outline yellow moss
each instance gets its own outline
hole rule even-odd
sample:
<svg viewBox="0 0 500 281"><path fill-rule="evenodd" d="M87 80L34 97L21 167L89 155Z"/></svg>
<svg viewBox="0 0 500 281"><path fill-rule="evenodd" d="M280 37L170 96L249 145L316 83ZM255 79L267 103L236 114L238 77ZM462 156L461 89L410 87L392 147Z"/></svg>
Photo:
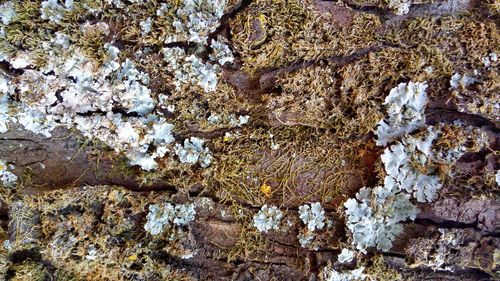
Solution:
<svg viewBox="0 0 500 281"><path fill-rule="evenodd" d="M302 127L287 127L268 130L253 130L246 135L242 135L239 140L225 145L221 148L225 154L219 154L220 159L214 165L214 177L208 184L216 193L219 198L224 201L234 201L259 206L267 202L275 202L279 205L294 206L310 201L321 201L330 202L340 194L349 194L353 189L361 187L363 179L363 171L355 168L359 160L357 150L362 145L361 141L336 141L333 133L318 132L313 129ZM261 192L260 187L264 182L274 190L269 198ZM273 134L276 142L280 144L280 148L274 151L270 149L269 133Z"/></svg>
<svg viewBox="0 0 500 281"><path fill-rule="evenodd" d="M334 25L330 15L319 13L309 6L312 4L298 1L262 1L253 2L247 10L239 15L232 21L233 41L236 48L242 57L244 70L251 73L261 69L282 67L294 62L313 60L335 56L347 56L359 49L377 45L375 38L381 25L380 20L376 16L362 13L353 15L353 19L344 26Z"/></svg>
<svg viewBox="0 0 500 281"><path fill-rule="evenodd" d="M272 110L275 115L279 116L281 112L293 113L297 116L296 121L299 124L319 128L333 129L336 133L336 139L348 139L354 137L363 137L370 133L383 116L372 100L381 94L374 91L365 94L361 89L346 83L352 83L358 79L354 80L359 64L346 66L345 73L347 77L342 80L335 77L336 68L319 65L299 70L286 76L278 82L283 90L281 95L271 97L267 100L268 108Z"/></svg>
<svg viewBox="0 0 500 281"><path fill-rule="evenodd" d="M27 280L40 281L47 280L50 276L48 272L42 264L30 261L26 261L19 264L15 264L8 269L13 272L13 276L8 280L17 281L22 281Z"/></svg>
<svg viewBox="0 0 500 281"><path fill-rule="evenodd" d="M244 60L244 69L249 70L263 68L267 66L279 66L288 61L284 51L291 49L289 38L303 29L304 21L311 16L300 1L283 1L258 0L252 2L243 13L239 13L231 22L232 31L234 46L241 55Z"/></svg>
<svg viewBox="0 0 500 281"><path fill-rule="evenodd" d="M402 275L397 271L393 268L388 265L384 260L384 256L380 255L371 258L370 261L365 264L366 268L363 273L367 274L371 280L382 281L389 280L400 281L404 280Z"/></svg>
<svg viewBox="0 0 500 281"><path fill-rule="evenodd" d="M135 223L131 218L142 214L147 203L159 203L164 201L165 193L159 194L152 192L146 194L132 193L122 188L114 187L101 186L97 187L54 191L40 196L25 197L25 202L30 206L41 210L41 224L40 251L44 260L49 260L54 268L54 280L126 280L130 275L145 276L157 276L161 279L170 278L174 280L192 280L188 275L165 267L162 261L150 259L149 255L152 250L164 246L151 243L149 239L138 235L143 227ZM96 247L99 258L95 260L87 258L90 247ZM25 272L26 270L21 271L16 269L15 272ZM125 243L115 243L121 240ZM139 269L133 269L137 264ZM177 248L172 245L165 245L171 247Z"/></svg>

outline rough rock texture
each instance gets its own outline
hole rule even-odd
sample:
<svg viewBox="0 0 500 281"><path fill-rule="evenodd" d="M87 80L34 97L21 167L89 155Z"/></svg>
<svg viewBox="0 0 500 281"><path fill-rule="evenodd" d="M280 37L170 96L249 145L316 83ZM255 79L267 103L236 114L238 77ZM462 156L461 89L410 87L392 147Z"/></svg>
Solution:
<svg viewBox="0 0 500 281"><path fill-rule="evenodd" d="M6 190L0 198L1 239L12 244L0 253L0 273L10 280L171 280L317 280L321 268L332 262L348 240L341 216L341 204L363 186L372 186L381 180L379 157L382 149L375 146L372 128L382 115L380 105L388 91L395 83L417 76L422 79L435 78L430 84L430 103L426 112L428 125L459 121L488 135L488 144L475 152L467 153L450 168L458 175L447 180L437 201L418 205L420 212L415 222L405 222L405 229L388 253L369 252L367 257L380 258L385 262L381 270L394 274L391 280L497 280L500 267L500 203L498 186L493 181L493 172L499 169L499 120L489 113L477 110L459 111L458 107L482 89L452 97L447 91L450 71L459 71L455 58L467 57L468 42L438 42L429 47L416 34L421 31L424 39L433 40L469 21L467 12L474 13L474 23L498 28L498 1L416 1L407 15L397 16L380 1L306 1L329 28L321 37L339 30L346 31L335 44L317 37L318 49L295 55L307 47L285 40L270 47L264 47L278 41L279 34L305 40L307 34L287 34L299 31L281 31L271 17L264 21L266 1L243 1L227 13L215 34L233 34L237 63L223 69L222 80L232 89L231 104L218 99L218 104L251 115L250 125L240 130L228 128L205 130L195 122L182 121L182 135L198 136L212 142L209 147L217 159L211 169L204 171L197 167L170 170L151 176L135 167L128 166L127 159L94 141L83 138L77 131L58 127L48 139L15 127L0 136L0 159L13 164L21 182L17 190ZM167 236L153 237L143 230L149 205L166 201L177 203L195 202L197 213L195 220L179 230L174 244ZM333 223L329 230L317 234L321 245L317 251L300 247L297 236L304 228L296 212L301 203L321 201ZM284 209L291 223L274 232L260 234L251 227L251 218L264 203L278 205ZM435 68L436 78L420 71L429 61L391 63L403 55L416 60L418 52L439 61L442 52L448 61ZM457 20L435 34L418 25L420 17L426 17L428 26L446 20ZM348 36L351 22L365 20L368 26L355 26L360 35ZM245 137L232 142L222 140L226 132L236 131ZM273 131L281 150L271 149L268 131ZM373 41L364 42L366 35L357 29L379 32ZM263 195L259 187L265 183L272 187L272 195ZM315 105L315 94L332 92ZM349 75L358 71L367 77L357 78ZM386 77L381 71L391 71L398 74ZM489 42L499 51L496 37ZM464 58L460 67L467 68L469 61ZM296 23L283 22L283 29ZM352 46L344 46L344 41L355 42ZM2 70L14 71L2 63ZM374 96L367 95L372 90L380 93ZM292 8L302 1L293 1ZM460 53L445 52L451 49Z"/></svg>

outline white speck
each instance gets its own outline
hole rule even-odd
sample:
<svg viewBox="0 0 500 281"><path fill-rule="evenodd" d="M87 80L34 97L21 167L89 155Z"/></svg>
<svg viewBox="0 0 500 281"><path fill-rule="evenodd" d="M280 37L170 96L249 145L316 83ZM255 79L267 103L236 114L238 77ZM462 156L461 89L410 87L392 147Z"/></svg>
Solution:
<svg viewBox="0 0 500 281"><path fill-rule="evenodd" d="M142 31L142 35L145 35L151 32L152 26L152 20L153 19L149 18L144 21L140 22L140 24Z"/></svg>
<svg viewBox="0 0 500 281"><path fill-rule="evenodd" d="M344 263L352 261L354 257L355 253L355 252L349 249L344 248L338 256L338 261L342 263Z"/></svg>
<svg viewBox="0 0 500 281"><path fill-rule="evenodd" d="M485 67L490 67L493 63L498 61L498 55L495 53L493 52L491 53L483 58L482 57L482 61Z"/></svg>
<svg viewBox="0 0 500 281"><path fill-rule="evenodd" d="M207 118L209 119L207 119L210 124L218 124L220 121L220 117L217 115L213 113L211 113L211 115Z"/></svg>

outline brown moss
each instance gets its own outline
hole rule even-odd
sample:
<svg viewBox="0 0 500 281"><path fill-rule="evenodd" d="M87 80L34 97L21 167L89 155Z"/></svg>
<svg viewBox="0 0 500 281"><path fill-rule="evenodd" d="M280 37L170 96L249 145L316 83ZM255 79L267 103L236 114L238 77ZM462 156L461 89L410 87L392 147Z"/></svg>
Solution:
<svg viewBox="0 0 500 281"><path fill-rule="evenodd" d="M219 153L219 158L215 166L214 179L208 184L222 201L233 201L258 206L268 203L284 206L295 206L311 201L322 201L326 204L334 204L334 199L343 194L348 194L352 189L362 187L365 174L356 167L360 160L356 151L363 143L354 141L348 142L336 142L333 132L317 131L313 129L304 127L284 127L266 130L254 130L232 142L219 144L221 149L224 153ZM268 197L260 191L260 187L263 183L270 185L272 192ZM273 136L274 142L280 146L277 150L271 150L270 132Z"/></svg>
<svg viewBox="0 0 500 281"><path fill-rule="evenodd" d="M282 67L296 61L313 60L334 56L348 55L359 49L375 45L376 30L380 27L380 22L377 17L363 13L355 15L353 20L345 26L340 26L332 21L331 15L318 13L309 4L298 1L274 1L262 0L253 2L244 12L239 14L231 23L234 47L241 56L244 70L251 73L262 69Z"/></svg>
<svg viewBox="0 0 500 281"><path fill-rule="evenodd" d="M395 269L388 265L386 261L384 260L384 256L380 255L371 258L371 260L365 264L366 268L365 273L369 275L370 279L379 281L390 280L404 280L403 276Z"/></svg>

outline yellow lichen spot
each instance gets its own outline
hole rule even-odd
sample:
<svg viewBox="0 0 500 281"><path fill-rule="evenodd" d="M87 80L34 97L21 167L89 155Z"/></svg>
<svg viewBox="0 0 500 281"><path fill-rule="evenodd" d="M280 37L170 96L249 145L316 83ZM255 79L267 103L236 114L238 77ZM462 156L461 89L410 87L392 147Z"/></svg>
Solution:
<svg viewBox="0 0 500 281"><path fill-rule="evenodd" d="M133 262L137 260L138 258L136 254L132 254L134 255L130 255L128 258L129 261Z"/></svg>
<svg viewBox="0 0 500 281"><path fill-rule="evenodd" d="M261 192L267 197L269 197L271 193L271 186L265 183L260 187Z"/></svg>
<svg viewBox="0 0 500 281"><path fill-rule="evenodd" d="M223 139L224 142L228 142L231 141L231 140L230 136L226 135L225 135Z"/></svg>
<svg viewBox="0 0 500 281"><path fill-rule="evenodd" d="M260 14L258 17L259 20L262 25L263 25L267 24L267 20L265 15L264 14Z"/></svg>

